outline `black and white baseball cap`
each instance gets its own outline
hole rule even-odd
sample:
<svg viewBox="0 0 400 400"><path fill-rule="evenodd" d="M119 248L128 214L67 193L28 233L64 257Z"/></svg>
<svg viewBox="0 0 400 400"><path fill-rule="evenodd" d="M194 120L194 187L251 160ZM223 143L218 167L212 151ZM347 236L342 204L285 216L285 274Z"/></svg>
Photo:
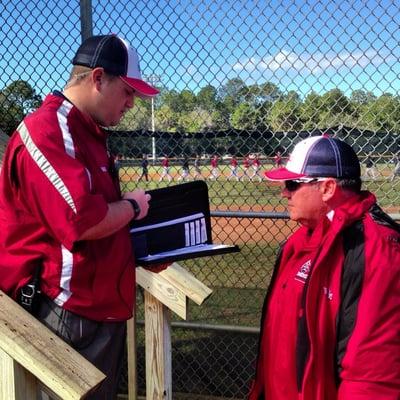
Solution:
<svg viewBox="0 0 400 400"><path fill-rule="evenodd" d="M156 96L160 91L142 80L139 63L139 58L135 48L131 47L128 42L114 34L109 35L93 36L85 40L78 49L72 62L73 65L79 65L91 68L102 67L110 75L118 76L128 85L137 91L140 97L151 97Z"/></svg>
<svg viewBox="0 0 400 400"><path fill-rule="evenodd" d="M294 148L285 167L272 170L265 172L267 180L278 181L292 180L311 177L329 177L345 179L353 179L360 178L360 163L356 154L352 147L345 142L341 140L324 135L318 136L310 137L299 142Z"/></svg>

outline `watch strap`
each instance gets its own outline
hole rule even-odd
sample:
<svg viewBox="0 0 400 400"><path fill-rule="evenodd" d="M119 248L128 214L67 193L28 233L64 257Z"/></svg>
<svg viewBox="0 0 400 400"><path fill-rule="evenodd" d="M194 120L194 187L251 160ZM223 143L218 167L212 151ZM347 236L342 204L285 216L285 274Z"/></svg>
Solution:
<svg viewBox="0 0 400 400"><path fill-rule="evenodd" d="M134 216L133 219L137 219L137 218L139 215L141 210L139 205L137 201L133 199L123 199L127 201L131 204L131 205L134 212Z"/></svg>

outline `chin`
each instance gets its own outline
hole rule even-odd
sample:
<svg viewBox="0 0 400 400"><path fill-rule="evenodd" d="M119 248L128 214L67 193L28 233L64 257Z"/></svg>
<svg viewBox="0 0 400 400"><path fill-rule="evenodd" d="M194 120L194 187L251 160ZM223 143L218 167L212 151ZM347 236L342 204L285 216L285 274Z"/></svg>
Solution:
<svg viewBox="0 0 400 400"><path fill-rule="evenodd" d="M103 126L109 127L113 127L117 126L120 121L120 120L116 121L111 121L107 123L109 124L105 125Z"/></svg>
<svg viewBox="0 0 400 400"><path fill-rule="evenodd" d="M97 125L98 125L104 128L107 128L113 126L109 121L103 120L98 120L96 121Z"/></svg>

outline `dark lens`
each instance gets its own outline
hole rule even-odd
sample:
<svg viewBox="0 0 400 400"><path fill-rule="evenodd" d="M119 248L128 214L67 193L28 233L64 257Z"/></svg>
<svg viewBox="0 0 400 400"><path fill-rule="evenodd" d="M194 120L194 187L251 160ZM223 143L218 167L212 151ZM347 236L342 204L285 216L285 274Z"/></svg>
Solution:
<svg viewBox="0 0 400 400"><path fill-rule="evenodd" d="M297 190L301 184L301 182L299 182L291 180L288 180L283 183L285 183L285 187L289 192L293 192Z"/></svg>

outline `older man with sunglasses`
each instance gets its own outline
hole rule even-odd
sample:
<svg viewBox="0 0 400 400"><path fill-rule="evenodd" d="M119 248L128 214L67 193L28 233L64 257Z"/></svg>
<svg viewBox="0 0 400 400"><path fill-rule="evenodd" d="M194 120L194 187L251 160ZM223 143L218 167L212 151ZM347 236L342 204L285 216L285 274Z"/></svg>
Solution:
<svg viewBox="0 0 400 400"><path fill-rule="evenodd" d="M400 226L380 209L373 194L361 190L360 163L353 149L343 141L325 136L306 138L295 146L286 167L266 172L266 179L283 182L282 196L286 198L290 218L301 225L283 245L277 260L263 309L261 324L261 331L255 378L249 396L250 400L272 399L277 400L392 400L400 398Z"/></svg>

